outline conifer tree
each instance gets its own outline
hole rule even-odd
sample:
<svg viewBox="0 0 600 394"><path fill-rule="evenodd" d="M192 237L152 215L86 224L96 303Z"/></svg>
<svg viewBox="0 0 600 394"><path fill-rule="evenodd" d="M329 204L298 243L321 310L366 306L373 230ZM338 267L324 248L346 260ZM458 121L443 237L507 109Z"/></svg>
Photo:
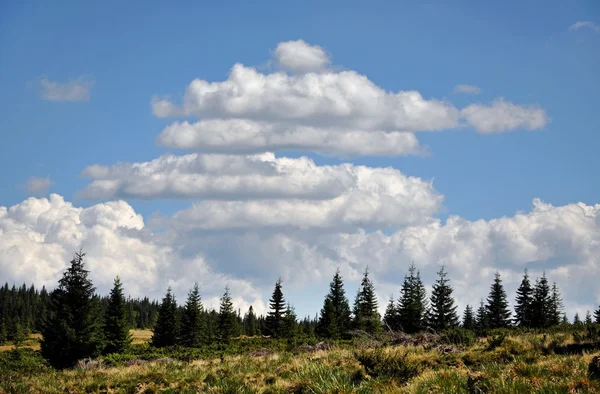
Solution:
<svg viewBox="0 0 600 394"><path fill-rule="evenodd" d="M590 325L593 323L590 311L589 310L586 312L585 323L585 324L589 326Z"/></svg>
<svg viewBox="0 0 600 394"><path fill-rule="evenodd" d="M554 282L552 287L550 304L549 317L549 322L551 326L559 325L561 321L561 315L563 311L564 306L556 282Z"/></svg>
<svg viewBox="0 0 600 394"><path fill-rule="evenodd" d="M160 306L156 323L154 327L153 334L150 342L152 346L160 348L177 345L179 332L179 319L177 305L175 298L172 293L171 287L169 286Z"/></svg>
<svg viewBox="0 0 600 394"><path fill-rule="evenodd" d="M476 328L476 322L472 307L469 305L467 305L464 311L463 317L462 326L464 329L473 330Z"/></svg>
<svg viewBox="0 0 600 394"><path fill-rule="evenodd" d="M129 325L127 317L126 301L123 292L122 284L118 275L114 281L114 286L110 293L109 300L105 313L104 334L106 345L104 351L105 354L116 353L122 353L130 346L132 339L129 330Z"/></svg>
<svg viewBox="0 0 600 394"><path fill-rule="evenodd" d="M204 319L204 312L198 285L199 284L195 283L192 290L188 293L188 298L181 314L180 343L182 346L191 347L197 347L204 343L206 339L206 327Z"/></svg>
<svg viewBox="0 0 600 394"><path fill-rule="evenodd" d="M480 300L480 305L477 311L476 321L476 325L477 331L481 334L485 332L490 326L489 321L488 311L483 301L484 300Z"/></svg>
<svg viewBox="0 0 600 394"><path fill-rule="evenodd" d="M560 325L565 326L569 325L569 322L567 317L566 314L563 313L561 318Z"/></svg>
<svg viewBox="0 0 600 394"><path fill-rule="evenodd" d="M283 336L287 338L291 338L295 337L298 333L298 325L296 312L294 307L288 302L285 313L283 324Z"/></svg>
<svg viewBox="0 0 600 394"><path fill-rule="evenodd" d="M286 306L282 291L282 282L280 277L276 283L270 302L270 309L266 318L266 326L268 334L275 338L279 338L284 336L284 321Z"/></svg>
<svg viewBox="0 0 600 394"><path fill-rule="evenodd" d="M342 278L338 268L330 285L330 291L325 300L317 327L317 333L321 336L329 338L339 338L345 334L350 329L351 323L351 314L348 300L345 294Z"/></svg>
<svg viewBox="0 0 600 394"><path fill-rule="evenodd" d="M509 309L505 291L500 277L500 273L496 271L494 282L491 287L490 293L488 297L486 306L489 328L505 328L510 326L511 313Z"/></svg>
<svg viewBox="0 0 600 394"><path fill-rule="evenodd" d="M517 295L515 305L515 317L514 322L516 326L523 327L531 327L534 319L532 307L533 297L533 289L530 282L527 268L525 270L522 281L517 291Z"/></svg>
<svg viewBox="0 0 600 394"><path fill-rule="evenodd" d="M532 326L536 328L545 328L550 326L551 320L551 307L552 297L550 292L550 288L544 272L542 277L537 280L533 293L532 307L533 313L533 322Z"/></svg>
<svg viewBox="0 0 600 394"><path fill-rule="evenodd" d="M578 313L577 311L574 316L573 323L573 325L581 325L582 323Z"/></svg>
<svg viewBox="0 0 600 394"><path fill-rule="evenodd" d="M66 368L74 365L76 361L84 358L98 356L103 348L101 320L101 313L98 301L94 294L95 289L91 281L88 277L89 273L85 268L83 259L85 255L82 251L76 253L70 264L60 280L58 288L52 293L48 319L45 323L42 332L41 353L54 368Z"/></svg>
<svg viewBox="0 0 600 394"><path fill-rule="evenodd" d="M392 331L397 331L399 328L399 314L397 306L394 299L393 295L394 294L390 295L390 299L385 312L383 320L384 326L388 329Z"/></svg>
<svg viewBox="0 0 600 394"><path fill-rule="evenodd" d="M595 319L595 323L600 324L600 306L597 308L599 309L594 312Z"/></svg>
<svg viewBox="0 0 600 394"><path fill-rule="evenodd" d="M356 329L363 330L371 334L381 330L381 318L378 312L378 302L375 293L374 286L368 275L368 266L364 273L363 278L354 303L354 320L353 324Z"/></svg>
<svg viewBox="0 0 600 394"><path fill-rule="evenodd" d="M237 327L237 319L236 314L234 310L231 298L230 291L229 287L226 287L224 295L221 297L219 314L218 319L218 325L219 337L220 341L224 343L228 343L231 337L235 335Z"/></svg>
<svg viewBox="0 0 600 394"><path fill-rule="evenodd" d="M408 273L405 277L401 290L401 296L399 300L398 312L399 316L399 328L406 333L414 333L422 331L426 328L427 321L426 320L428 307L427 302L427 297L425 288L420 277L420 273L412 262Z"/></svg>
<svg viewBox="0 0 600 394"><path fill-rule="evenodd" d="M428 315L428 323L431 328L437 331L441 331L447 329L457 327L459 320L456 311L457 307L454 305L455 301L452 295L453 291L452 287L448 284L447 274L443 265L438 273L438 278L432 288L430 313Z"/></svg>
<svg viewBox="0 0 600 394"><path fill-rule="evenodd" d="M257 317L254 312L252 305L251 304L248 311L245 315L243 320L244 330L247 336L255 336L259 334Z"/></svg>

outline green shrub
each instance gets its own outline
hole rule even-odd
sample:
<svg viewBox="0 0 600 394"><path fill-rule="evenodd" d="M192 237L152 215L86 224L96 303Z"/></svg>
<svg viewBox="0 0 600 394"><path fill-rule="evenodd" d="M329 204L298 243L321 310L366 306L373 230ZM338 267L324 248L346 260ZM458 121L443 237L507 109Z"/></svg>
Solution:
<svg viewBox="0 0 600 394"><path fill-rule="evenodd" d="M456 328L447 330L441 334L440 339L439 339L441 343L460 346L470 346L474 344L476 340L475 335L473 331L461 328Z"/></svg>
<svg viewBox="0 0 600 394"><path fill-rule="evenodd" d="M386 352L382 349L376 349L374 350L362 350L354 353L355 357L360 364L364 367L368 374L374 377L386 377L391 378L401 383L410 379L419 373L417 366L408 363L406 359L409 352Z"/></svg>

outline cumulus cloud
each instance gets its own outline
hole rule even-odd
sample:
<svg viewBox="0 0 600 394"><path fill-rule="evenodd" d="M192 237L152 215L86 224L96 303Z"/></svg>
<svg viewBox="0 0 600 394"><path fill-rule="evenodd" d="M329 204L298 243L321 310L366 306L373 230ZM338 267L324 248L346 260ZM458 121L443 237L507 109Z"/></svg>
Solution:
<svg viewBox="0 0 600 394"><path fill-rule="evenodd" d="M322 47L315 45L310 45L302 40L280 42L273 53L274 59L277 65L283 69L296 73L302 73L322 70L329 64L330 60L328 55Z"/></svg>
<svg viewBox="0 0 600 394"><path fill-rule="evenodd" d="M41 90L40 89L40 94L43 100L57 102L64 101L76 102L81 101L89 101L91 88L92 88L96 82L88 77L82 76L75 79L71 79L65 82L52 81L46 78L41 78L39 82Z"/></svg>
<svg viewBox="0 0 600 394"><path fill-rule="evenodd" d="M476 95L481 93L481 88L477 87L477 86L465 84L463 84L455 86L454 91L456 93L472 94L476 94Z"/></svg>
<svg viewBox="0 0 600 394"><path fill-rule="evenodd" d="M43 177L32 176L28 180L25 185L26 188L29 193L36 196L46 194L49 188L53 183L49 176Z"/></svg>
<svg viewBox="0 0 600 394"><path fill-rule="evenodd" d="M579 21L569 27L569 30L574 31L572 30L577 30L581 28L589 28L596 32L600 33L600 25L594 23L590 21Z"/></svg>
<svg viewBox="0 0 600 394"><path fill-rule="evenodd" d="M516 105L501 98L494 101L489 105L472 104L468 106L461 111L461 115L466 121L470 125L475 128L477 132L484 134L499 133L518 129L535 130L544 127L550 120L548 116L544 110L538 106L526 106Z"/></svg>

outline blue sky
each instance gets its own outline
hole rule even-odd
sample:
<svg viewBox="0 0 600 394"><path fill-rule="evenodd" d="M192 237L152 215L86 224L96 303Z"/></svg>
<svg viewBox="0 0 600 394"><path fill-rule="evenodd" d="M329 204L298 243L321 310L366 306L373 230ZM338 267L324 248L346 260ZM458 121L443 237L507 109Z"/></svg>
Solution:
<svg viewBox="0 0 600 394"><path fill-rule="evenodd" d="M358 156L349 158L322 156L310 151L277 151L277 156L310 156L318 166L347 162L370 167L394 167L406 175L432 181L436 191L444 196L443 207L432 215L443 219L452 214L470 221L487 220L531 211L534 197L558 207L579 202L592 206L600 202L600 144L598 106L600 99L600 32L592 27L568 28L580 20L600 24L600 5L593 1L533 1L477 2L470 1L342 2L239 2L207 6L202 2L126 2L25 1L0 4L0 129L3 137L0 146L0 206L12 207L32 195L24 185L31 176L51 178L50 190L78 206L89 207L99 202L76 197L90 181L79 175L88 166L152 160L165 153L185 153L159 146L156 138L174 119L154 116L151 104L153 95L170 95L177 103L194 77L208 81L225 81L232 66L238 62L268 74L271 53L279 43L298 39L325 48L335 69L355 70L386 91L417 90L426 99L446 100L461 109L471 104L487 105L499 96L514 104L540 106L550 119L542 128L488 134L476 133L470 126L447 131L418 133L418 141L432 152L427 156ZM87 100L77 102L44 100L40 95L40 78L62 83L82 77L93 82ZM168 216L189 206L191 200L160 198L145 200L128 197L127 202L147 219L157 211ZM482 89L479 95L454 93L455 85L468 84ZM235 268L226 273L235 276Z"/></svg>

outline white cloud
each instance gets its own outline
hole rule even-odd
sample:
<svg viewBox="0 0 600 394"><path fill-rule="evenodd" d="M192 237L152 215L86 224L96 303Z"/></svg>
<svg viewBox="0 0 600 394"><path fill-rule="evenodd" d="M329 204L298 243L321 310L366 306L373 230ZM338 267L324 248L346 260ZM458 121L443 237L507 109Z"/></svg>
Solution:
<svg viewBox="0 0 600 394"><path fill-rule="evenodd" d="M87 77L83 76L75 79L68 80L67 82L61 82L51 81L44 77L40 79L41 96L44 100L56 102L63 101L77 102L80 101L89 101L90 97L90 91L96 82Z"/></svg>
<svg viewBox="0 0 600 394"><path fill-rule="evenodd" d="M578 29L587 27L595 31L600 33L600 25L594 23L590 21L579 21L569 27L569 30L578 30Z"/></svg>
<svg viewBox="0 0 600 394"><path fill-rule="evenodd" d="M28 192L33 195L41 195L46 194L49 188L53 183L49 176L45 177L41 177L31 176L28 180L25 185Z"/></svg>
<svg viewBox="0 0 600 394"><path fill-rule="evenodd" d="M329 64L330 60L328 55L322 47L308 44L302 40L280 42L272 55L277 65L281 67L282 69L296 73L302 73L322 70Z"/></svg>
<svg viewBox="0 0 600 394"><path fill-rule="evenodd" d="M526 106L516 105L501 98L492 102L491 106L476 104L472 104L468 106L461 111L461 115L469 125L473 126L478 132L484 134L497 133L520 129L534 130L544 127L550 120L548 116L544 110L538 106Z"/></svg>
<svg viewBox="0 0 600 394"><path fill-rule="evenodd" d="M465 84L463 84L455 86L454 91L456 93L472 94L476 94L476 95L481 93L481 88L477 87L477 86Z"/></svg>
<svg viewBox="0 0 600 394"><path fill-rule="evenodd" d="M264 152L270 150L311 151L323 154L347 157L364 155L381 156L392 156L424 153L425 149L420 146L414 133L357 130L316 127L281 123L259 122L241 119L210 119L191 124L187 122L175 122L163 130L158 138L159 144L166 147L199 151L243 154Z"/></svg>

